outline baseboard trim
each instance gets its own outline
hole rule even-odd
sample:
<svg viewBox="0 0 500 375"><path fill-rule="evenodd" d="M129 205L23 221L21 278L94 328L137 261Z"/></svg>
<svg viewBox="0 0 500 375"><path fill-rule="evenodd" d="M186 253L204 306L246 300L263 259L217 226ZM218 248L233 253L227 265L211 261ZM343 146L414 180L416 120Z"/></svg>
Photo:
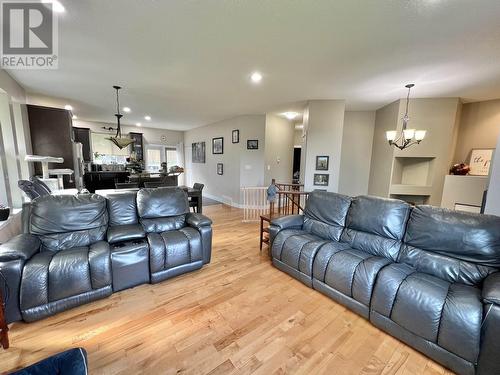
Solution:
<svg viewBox="0 0 500 375"><path fill-rule="evenodd" d="M243 205L240 204L222 197L206 193L203 194L203 195L208 198L222 203L223 204L233 207L241 209L243 208Z"/></svg>

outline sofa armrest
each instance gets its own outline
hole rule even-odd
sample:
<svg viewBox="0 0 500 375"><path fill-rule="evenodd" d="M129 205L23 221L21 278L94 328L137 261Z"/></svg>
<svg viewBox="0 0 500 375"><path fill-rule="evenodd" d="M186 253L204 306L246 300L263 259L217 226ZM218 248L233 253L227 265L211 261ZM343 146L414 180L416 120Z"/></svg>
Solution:
<svg viewBox="0 0 500 375"><path fill-rule="evenodd" d="M190 226L198 229L202 227L207 227L212 225L212 220L210 219L206 216L202 214L198 213L188 213L186 216L186 223Z"/></svg>
<svg viewBox="0 0 500 375"><path fill-rule="evenodd" d="M112 244L119 242L128 241L132 240L145 238L146 234L142 225L140 224L124 224L126 225L109 226L107 232L107 241Z"/></svg>
<svg viewBox="0 0 500 375"><path fill-rule="evenodd" d="M288 229L302 229L304 221L304 216L296 214L295 215L291 215L278 217L271 220L269 228L269 246L272 247L274 239L281 230Z"/></svg>
<svg viewBox="0 0 500 375"><path fill-rule="evenodd" d="M211 261L212 239L212 230L211 223L212 225L212 220L205 216L201 214L197 213L188 213L186 216L186 222L189 226L194 228L200 233L202 245L203 259L203 264L207 264Z"/></svg>
<svg viewBox="0 0 500 375"><path fill-rule="evenodd" d="M271 220L271 225L278 227L281 230L290 228L301 229L304 222L304 217L305 216L296 214L294 215L290 215L278 217Z"/></svg>
<svg viewBox="0 0 500 375"><path fill-rule="evenodd" d="M25 261L29 259L36 253L39 251L41 243L38 237L27 233L23 233L16 236L0 246L0 262L6 262L19 259Z"/></svg>
<svg viewBox="0 0 500 375"><path fill-rule="evenodd" d="M495 304L500 306L500 272L496 272L488 276L485 280L483 284L482 297L484 303L490 303Z"/></svg>

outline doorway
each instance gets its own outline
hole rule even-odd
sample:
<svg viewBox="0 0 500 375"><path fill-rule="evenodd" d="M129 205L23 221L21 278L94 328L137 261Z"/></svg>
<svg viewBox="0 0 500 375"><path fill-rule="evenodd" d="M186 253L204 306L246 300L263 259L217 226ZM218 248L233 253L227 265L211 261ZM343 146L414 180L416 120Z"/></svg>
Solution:
<svg viewBox="0 0 500 375"><path fill-rule="evenodd" d="M301 147L294 147L293 156L293 170L292 183L297 184L301 183L300 182L300 174L301 154Z"/></svg>

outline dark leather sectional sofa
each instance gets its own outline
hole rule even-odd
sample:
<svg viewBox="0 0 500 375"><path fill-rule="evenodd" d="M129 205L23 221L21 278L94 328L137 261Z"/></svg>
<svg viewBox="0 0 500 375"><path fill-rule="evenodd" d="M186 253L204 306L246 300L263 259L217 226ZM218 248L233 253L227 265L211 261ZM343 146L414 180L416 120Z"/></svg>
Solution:
<svg viewBox="0 0 500 375"><path fill-rule="evenodd" d="M156 283L199 268L210 262L212 235L211 221L203 215L189 212L188 199L185 191L175 188L159 188L155 189L142 189L136 193L118 193L105 197L93 194L70 196L45 196L33 200L24 213L26 231L0 246L0 271L6 280L9 298L6 305L6 317L8 322L21 320L34 321L57 313L110 295L114 292L145 283Z"/></svg>
<svg viewBox="0 0 500 375"><path fill-rule="evenodd" d="M272 244L272 261L276 267L370 320L373 324L459 374L500 375L500 217L457 212L430 206L417 206L413 208L403 201L364 196L354 198L332 193L316 191L310 194L303 215L293 215L273 219L270 229L270 240Z"/></svg>

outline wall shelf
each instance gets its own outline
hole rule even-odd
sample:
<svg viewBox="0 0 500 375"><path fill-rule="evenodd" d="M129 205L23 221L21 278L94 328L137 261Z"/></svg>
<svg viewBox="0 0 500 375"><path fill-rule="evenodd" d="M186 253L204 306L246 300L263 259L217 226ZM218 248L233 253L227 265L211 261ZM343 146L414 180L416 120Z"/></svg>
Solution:
<svg viewBox="0 0 500 375"><path fill-rule="evenodd" d="M430 196L432 193L432 186L419 185L401 184L392 184L390 187L390 195L398 195L419 196Z"/></svg>

